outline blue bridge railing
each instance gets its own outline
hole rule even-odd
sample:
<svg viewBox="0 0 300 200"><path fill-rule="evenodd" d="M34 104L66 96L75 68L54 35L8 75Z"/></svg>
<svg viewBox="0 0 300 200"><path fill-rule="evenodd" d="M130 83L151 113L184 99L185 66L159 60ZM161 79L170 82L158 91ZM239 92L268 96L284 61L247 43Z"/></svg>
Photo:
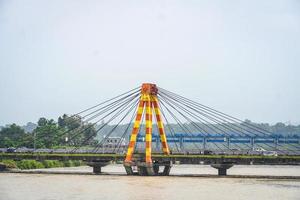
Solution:
<svg viewBox="0 0 300 200"><path fill-rule="evenodd" d="M172 136L171 135L167 135L167 141L170 143L183 143L181 144L188 143L221 143L244 144L275 144L273 143L282 144L300 144L300 137L296 136L290 137L292 136L286 136L288 137L269 135L271 136L257 136L253 137L245 136L239 136L231 135L233 136L219 135L209 135L205 136L200 134L186 135L188 134L176 134ZM161 137L157 134L153 134L152 137L152 142L159 142ZM145 136L143 135L138 135L137 140L138 144L145 141Z"/></svg>

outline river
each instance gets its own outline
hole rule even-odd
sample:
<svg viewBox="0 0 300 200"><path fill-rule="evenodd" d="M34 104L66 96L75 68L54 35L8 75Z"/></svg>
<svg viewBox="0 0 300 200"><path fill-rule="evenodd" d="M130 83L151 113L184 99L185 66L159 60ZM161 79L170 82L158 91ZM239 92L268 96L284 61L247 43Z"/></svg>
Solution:
<svg viewBox="0 0 300 200"><path fill-rule="evenodd" d="M182 177L178 176L160 177L152 177L126 176L122 165L111 165L104 168L102 171L113 175L94 175L30 174L0 173L0 200L58 200L62 199L67 200L94 200L118 200L165 199L180 200L184 199L189 200L197 199L248 200L265 200L300 199L300 180L265 179L257 178L226 178L204 177ZM230 175L271 175L294 176L300 176L300 166L235 166L227 172ZM212 174L216 174L216 170L208 166L194 165L175 165L171 171L171 175ZM77 167L77 168L43 169L45 171L91 172L93 170L89 167Z"/></svg>

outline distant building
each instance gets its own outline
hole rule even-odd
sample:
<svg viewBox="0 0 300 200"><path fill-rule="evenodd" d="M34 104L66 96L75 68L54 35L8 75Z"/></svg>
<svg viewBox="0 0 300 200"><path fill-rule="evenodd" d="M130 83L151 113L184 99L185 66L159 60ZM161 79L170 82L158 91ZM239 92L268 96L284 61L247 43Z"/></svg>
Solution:
<svg viewBox="0 0 300 200"><path fill-rule="evenodd" d="M102 146L102 147L107 148L124 148L126 146L126 142L125 138L117 137L110 137L106 138Z"/></svg>

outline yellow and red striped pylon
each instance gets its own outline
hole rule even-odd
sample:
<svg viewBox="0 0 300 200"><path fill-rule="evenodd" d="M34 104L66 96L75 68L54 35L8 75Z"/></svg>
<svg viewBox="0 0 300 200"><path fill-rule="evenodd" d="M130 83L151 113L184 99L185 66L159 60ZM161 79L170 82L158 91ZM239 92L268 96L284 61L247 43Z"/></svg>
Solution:
<svg viewBox="0 0 300 200"><path fill-rule="evenodd" d="M131 135L125 160L127 163L131 162L140 126L143 114L145 107L146 138L145 142L146 142L145 146L146 156L145 160L147 164L153 163L152 162L151 154L152 150L152 115L154 110L155 115L162 145L162 149L164 154L169 155L170 153L163 124L160 109L158 103L158 99L157 94L158 90L155 84L143 83L141 90L141 96L136 117L135 120L133 129Z"/></svg>

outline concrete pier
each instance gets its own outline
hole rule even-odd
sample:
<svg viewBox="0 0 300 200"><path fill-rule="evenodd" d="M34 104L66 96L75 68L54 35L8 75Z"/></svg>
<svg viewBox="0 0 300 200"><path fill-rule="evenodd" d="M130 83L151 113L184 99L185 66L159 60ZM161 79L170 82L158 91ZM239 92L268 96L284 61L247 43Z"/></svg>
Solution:
<svg viewBox="0 0 300 200"><path fill-rule="evenodd" d="M228 163L223 163L219 164L212 164L211 166L216 169L218 169L218 175L221 176L226 176L227 174L227 169L231 168L233 165L234 164Z"/></svg>
<svg viewBox="0 0 300 200"><path fill-rule="evenodd" d="M166 161L164 162L155 162L151 163L141 162L124 162L124 167L127 174L127 175L131 175L150 176L167 176L171 173L170 172L172 165L172 161ZM163 170L161 171L160 172L160 167L163 167ZM136 171L133 169L136 168Z"/></svg>
<svg viewBox="0 0 300 200"><path fill-rule="evenodd" d="M138 163L137 165L138 173L139 175L144 176L151 176L156 175L154 170L153 165L152 163Z"/></svg>
<svg viewBox="0 0 300 200"><path fill-rule="evenodd" d="M91 167L93 167L93 173L98 174L102 173L101 172L101 168L108 165L109 163L110 165L110 161L91 161L93 162L88 162L87 165Z"/></svg>

